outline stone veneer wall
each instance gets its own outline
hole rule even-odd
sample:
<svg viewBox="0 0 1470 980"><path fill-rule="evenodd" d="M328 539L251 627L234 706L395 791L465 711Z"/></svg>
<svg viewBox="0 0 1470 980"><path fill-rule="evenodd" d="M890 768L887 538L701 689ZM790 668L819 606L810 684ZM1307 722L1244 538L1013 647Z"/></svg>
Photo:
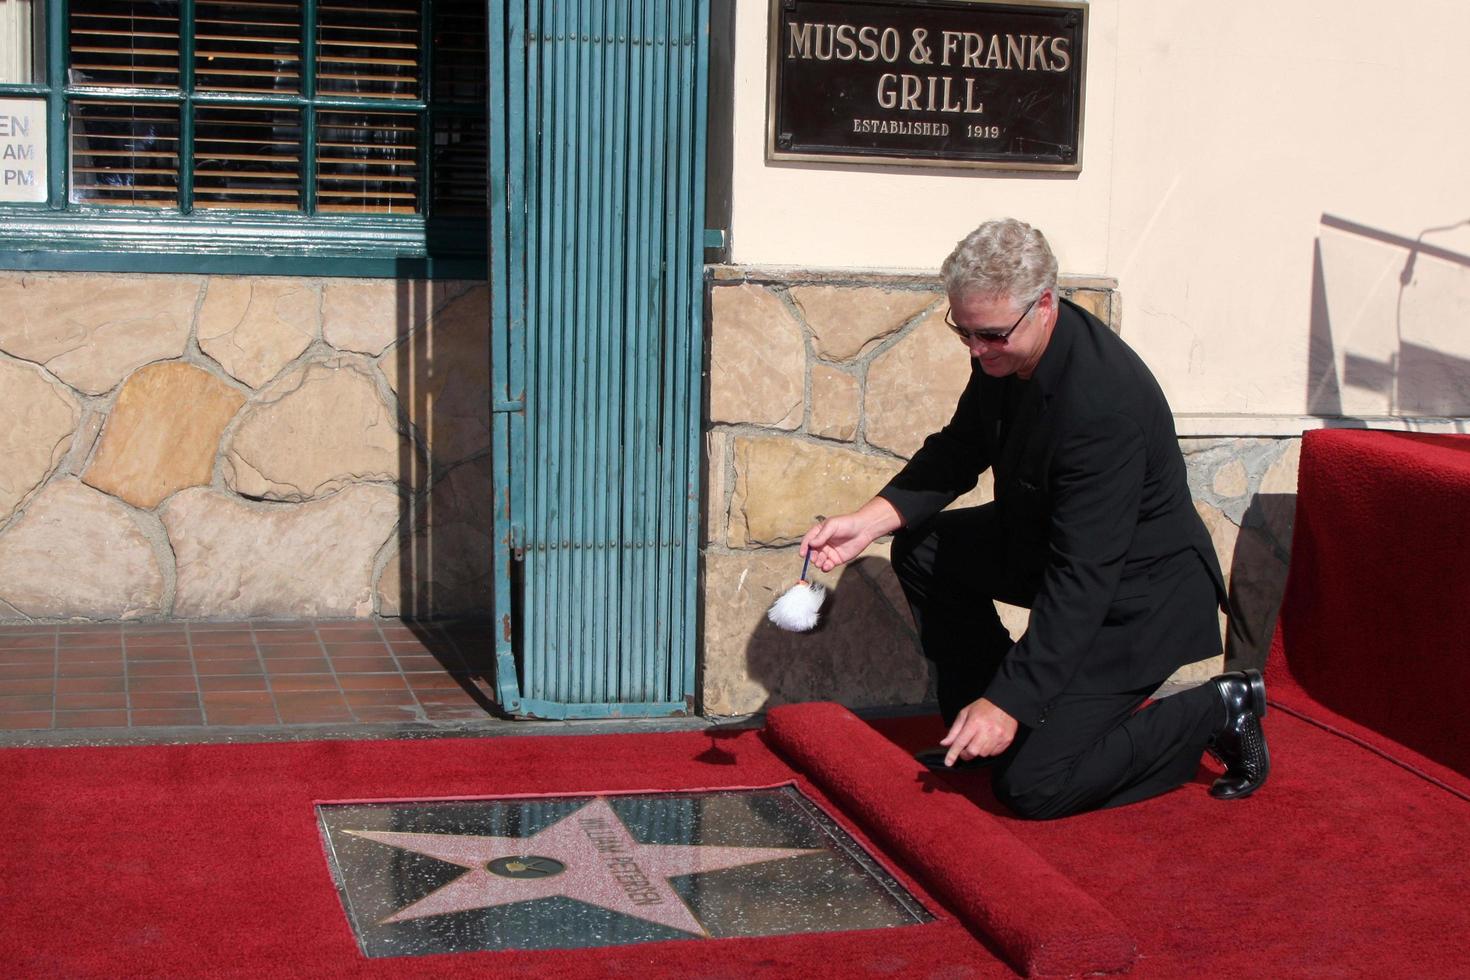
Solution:
<svg viewBox="0 0 1470 980"><path fill-rule="evenodd" d="M0 273L0 620L292 617L483 613L490 580L488 287L482 283L264 277Z"/></svg>
<svg viewBox="0 0 1470 980"><path fill-rule="evenodd" d="M808 635L783 634L763 618L769 605L801 572L796 544L818 514L838 514L862 504L898 470L927 434L947 421L969 375L968 359L942 322L945 301L937 277L720 267L710 287L710 388L706 443L708 484L705 547L703 702L707 715L742 715L794 700L831 699L853 706L919 703L933 697L929 671L918 650L912 622L889 563L887 538L833 575L814 575L833 589L822 627ZM1284 580L1293 511L1298 439L1183 440L1191 487L1231 581L1232 610L1227 647L1233 660L1262 661ZM1063 276L1061 292L1119 331L1122 305L1113 280ZM1172 686L1194 683L1220 669L1216 659L1181 670ZM1002 607L1002 618L1017 636L1025 626L1027 610ZM988 476L957 507L991 499Z"/></svg>

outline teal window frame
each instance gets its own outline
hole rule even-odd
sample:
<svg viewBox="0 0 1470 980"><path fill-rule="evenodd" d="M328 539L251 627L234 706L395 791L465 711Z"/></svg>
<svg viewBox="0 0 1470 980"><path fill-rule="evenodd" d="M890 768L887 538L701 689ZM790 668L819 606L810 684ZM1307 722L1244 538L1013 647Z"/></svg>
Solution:
<svg viewBox="0 0 1470 980"><path fill-rule="evenodd" d="M47 105L48 201L32 203L0 202L0 270L46 271L153 272L394 278L488 278L488 219L432 214L434 120L441 115L484 116L488 106L434 102L433 49L434 0L421 0L421 97L414 100L324 96L315 93L315 40L318 0L302 0L302 92L296 95L193 92L195 0L180 0L180 62L183 73L179 92L69 84L68 1L46 0L44 20L46 61L44 84L0 84L0 98L45 98ZM180 107L179 209L70 204L69 141L71 99L169 103ZM191 207L193 107L242 105L299 108L302 112L302 196L305 213ZM317 149L315 109L410 112L421 113L418 168L423 213L410 215L313 214Z"/></svg>

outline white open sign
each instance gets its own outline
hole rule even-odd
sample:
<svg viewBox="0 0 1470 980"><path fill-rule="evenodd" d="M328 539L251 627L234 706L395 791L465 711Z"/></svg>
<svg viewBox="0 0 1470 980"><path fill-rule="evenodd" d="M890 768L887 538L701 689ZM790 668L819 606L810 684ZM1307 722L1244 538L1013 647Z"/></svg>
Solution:
<svg viewBox="0 0 1470 980"><path fill-rule="evenodd" d="M47 132L46 101L42 99L0 99L0 202L45 202L48 198L47 173Z"/></svg>

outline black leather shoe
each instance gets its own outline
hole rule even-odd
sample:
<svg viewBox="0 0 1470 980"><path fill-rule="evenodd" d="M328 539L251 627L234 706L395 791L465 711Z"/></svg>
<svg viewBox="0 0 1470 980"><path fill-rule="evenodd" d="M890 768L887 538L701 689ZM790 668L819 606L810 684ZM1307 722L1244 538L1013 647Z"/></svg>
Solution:
<svg viewBox="0 0 1470 980"><path fill-rule="evenodd" d="M996 757L979 757L969 760L959 759L951 766L945 766L944 761L949 749L941 745L916 752L914 758L930 770L941 771L962 771L982 769L994 764Z"/></svg>
<svg viewBox="0 0 1470 980"><path fill-rule="evenodd" d="M1248 796L1265 783L1270 769L1269 753L1260 720L1267 710L1264 680L1259 670L1249 669L1220 675L1211 680L1225 706L1225 720L1212 736L1207 750L1226 767L1226 772L1214 782L1209 791L1212 796L1222 799L1236 799Z"/></svg>

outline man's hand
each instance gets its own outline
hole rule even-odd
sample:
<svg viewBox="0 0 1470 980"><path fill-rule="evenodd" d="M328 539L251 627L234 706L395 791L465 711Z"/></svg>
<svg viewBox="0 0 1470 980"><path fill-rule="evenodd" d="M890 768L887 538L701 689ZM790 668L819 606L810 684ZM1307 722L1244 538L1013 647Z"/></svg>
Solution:
<svg viewBox="0 0 1470 980"><path fill-rule="evenodd" d="M883 498L875 497L861 508L851 513L824 519L807 531L801 542L801 553L804 557L810 552L812 564L825 572L858 556L877 538L902 526L902 521L893 505Z"/></svg>
<svg viewBox="0 0 1470 980"><path fill-rule="evenodd" d="M1017 720L984 697L962 708L945 738L939 743L949 748L945 758L945 766L952 766L957 759L969 760L978 757L998 756L1009 747L1015 736L1018 726Z"/></svg>

